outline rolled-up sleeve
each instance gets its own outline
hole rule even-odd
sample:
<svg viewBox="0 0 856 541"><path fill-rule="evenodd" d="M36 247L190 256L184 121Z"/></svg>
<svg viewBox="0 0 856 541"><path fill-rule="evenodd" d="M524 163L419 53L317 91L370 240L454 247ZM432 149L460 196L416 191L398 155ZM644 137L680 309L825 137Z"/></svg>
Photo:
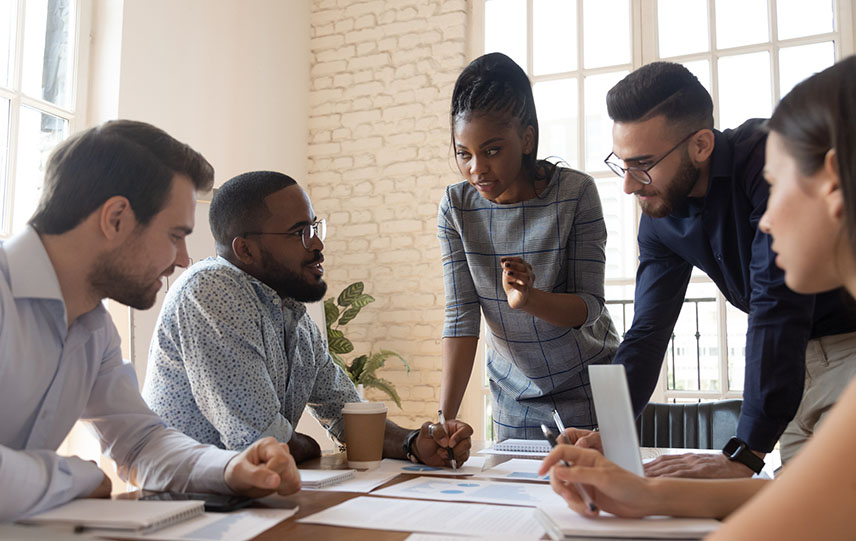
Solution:
<svg viewBox="0 0 856 541"><path fill-rule="evenodd" d="M581 190L571 233L568 239L568 275L569 293L574 293L586 303L587 317L582 326L590 326L597 322L603 313L605 304L604 298L605 252L607 232L603 217L601 203L597 188L592 178L585 178L585 185Z"/></svg>

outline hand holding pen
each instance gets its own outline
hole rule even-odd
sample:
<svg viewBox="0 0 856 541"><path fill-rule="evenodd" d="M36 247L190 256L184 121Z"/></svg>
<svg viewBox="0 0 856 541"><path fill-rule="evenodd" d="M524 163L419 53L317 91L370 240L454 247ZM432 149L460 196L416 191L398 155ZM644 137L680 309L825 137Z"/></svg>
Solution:
<svg viewBox="0 0 856 541"><path fill-rule="evenodd" d="M590 511L596 512L598 509L588 492L580 483L572 483L574 487ZM554 449L558 445L557 441L551 430L546 425L541 424L542 431ZM571 467L571 464L563 459L559 462L566 467ZM560 419L558 423L562 423Z"/></svg>
<svg viewBox="0 0 856 541"><path fill-rule="evenodd" d="M455 459L453 450L451 447L447 447L448 456L450 464L453 470L457 470L457 464ZM442 425L443 429L448 433L446 422L444 415L442 410L438 410L438 424Z"/></svg>

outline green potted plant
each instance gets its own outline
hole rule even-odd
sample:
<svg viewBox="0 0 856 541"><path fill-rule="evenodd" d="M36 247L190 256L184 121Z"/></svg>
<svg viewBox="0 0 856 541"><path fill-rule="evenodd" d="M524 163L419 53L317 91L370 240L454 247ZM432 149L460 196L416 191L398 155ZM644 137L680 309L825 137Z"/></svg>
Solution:
<svg viewBox="0 0 856 541"><path fill-rule="evenodd" d="M402 362L409 373L410 367L406 360L399 354L393 351L381 349L377 352L360 355L348 362L341 356L350 353L354 350L353 344L344 334L341 328L354 319L363 307L375 301L373 297L364 293L364 282L355 282L344 288L335 301L331 298L324 300L324 306L328 343L328 350L335 363L341 367L357 387L361 396L363 388L375 388L385 392L401 409L401 401L393 383L377 376L376 371L384 365L387 358L396 357Z"/></svg>

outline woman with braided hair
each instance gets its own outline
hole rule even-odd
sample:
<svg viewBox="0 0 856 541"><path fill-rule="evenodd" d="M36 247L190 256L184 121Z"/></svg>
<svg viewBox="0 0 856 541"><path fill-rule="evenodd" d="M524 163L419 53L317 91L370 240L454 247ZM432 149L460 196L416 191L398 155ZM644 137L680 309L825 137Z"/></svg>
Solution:
<svg viewBox="0 0 856 541"><path fill-rule="evenodd" d="M604 304L604 278L606 229L594 180L584 173L537 158L538 125L531 85L524 71L504 54L490 53L475 60L460 74L453 92L450 120L453 152L464 181L448 187L440 205L438 223L442 254L446 300L440 406L448 419L456 416L474 364L482 313L488 326L485 339L496 439L519 438L542 439L540 423L555 426L550 412L555 408L566 426L593 428L596 423L586 366L610 362L619 339Z"/></svg>

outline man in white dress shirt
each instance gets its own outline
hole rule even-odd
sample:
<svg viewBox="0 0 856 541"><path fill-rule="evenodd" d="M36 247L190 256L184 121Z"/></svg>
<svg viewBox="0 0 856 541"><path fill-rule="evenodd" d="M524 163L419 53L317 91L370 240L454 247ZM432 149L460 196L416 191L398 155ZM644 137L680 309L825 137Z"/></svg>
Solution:
<svg viewBox="0 0 856 541"><path fill-rule="evenodd" d="M286 445L269 438L259 440L240 453L201 444L166 425L142 401L132 366L122 361L119 335L101 300L107 297L140 310L152 307L163 277L189 264L185 240L193 229L196 192L209 190L213 183L213 167L198 153L151 125L130 121L114 121L76 135L60 145L48 162L41 202L25 230L0 245L0 501L0 522L17 519L81 497L105 497L111 493L110 479L94 464L76 457L59 456L55 451L78 418L92 422L105 452L118 463L120 476L145 489L234 493L259 496L274 492L291 493L300 488L299 475Z"/></svg>

